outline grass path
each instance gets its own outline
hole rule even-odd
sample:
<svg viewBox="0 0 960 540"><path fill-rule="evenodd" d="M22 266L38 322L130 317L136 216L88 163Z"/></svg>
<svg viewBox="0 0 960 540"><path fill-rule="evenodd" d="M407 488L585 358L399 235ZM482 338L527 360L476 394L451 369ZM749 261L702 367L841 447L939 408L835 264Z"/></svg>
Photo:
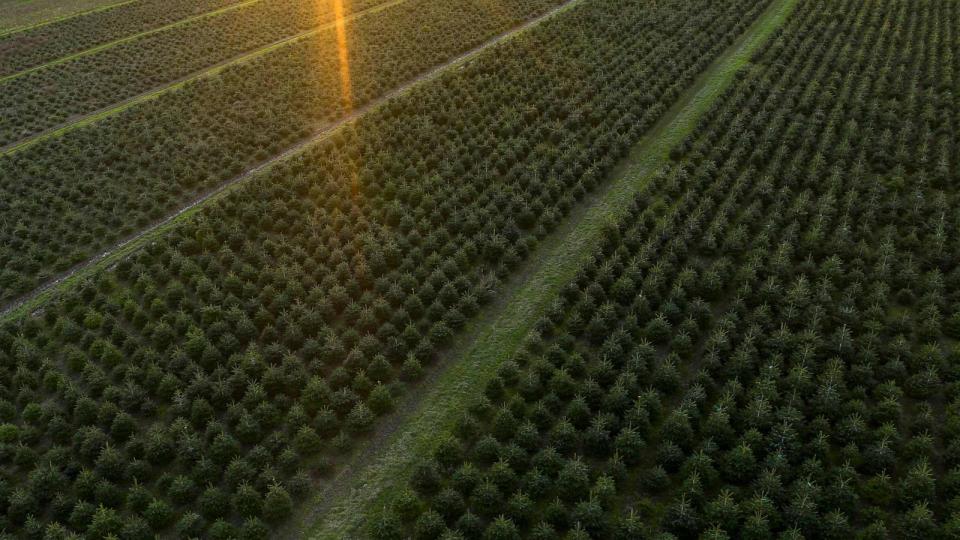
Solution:
<svg viewBox="0 0 960 540"><path fill-rule="evenodd" d="M268 170L278 162L296 155L371 111L383 106L387 102L419 85L436 78L446 71L464 64L483 51L577 4L580 0L567 0L561 4L536 17L500 34L446 62L436 65L334 122L320 127L311 135L248 169L188 202L179 209L107 248L96 255L55 276L35 289L11 300L0 307L0 320L17 318L38 309L60 291L79 281L111 266L133 251L152 241L182 221L191 217L204 206L227 196L233 190Z"/></svg>
<svg viewBox="0 0 960 540"><path fill-rule="evenodd" d="M244 1L170 23L95 46L42 64L0 77L0 83L19 78L28 74L68 62L78 58L85 57L110 48L197 21L212 17L257 3L263 0L244 0Z"/></svg>
<svg viewBox="0 0 960 540"><path fill-rule="evenodd" d="M307 30L284 38L206 67L177 79L162 84L152 89L90 113L81 115L44 131L0 148L0 156L17 152L48 139L60 136L122 112L134 106L157 98L169 92L179 89L193 81L214 76L233 65L248 62L282 47L304 40L319 33L333 28L343 22L350 22L382 11L410 0L390 0L386 2L358 11Z"/></svg>
<svg viewBox="0 0 960 540"><path fill-rule="evenodd" d="M392 416L383 420L381 428L365 441L354 457L314 500L316 524L305 534L313 540L359 538L366 518L388 504L404 486L419 457L428 456L493 376L500 364L512 355L559 292L591 258L605 225L617 223L628 211L634 196L669 159L669 151L695 128L701 116L711 107L768 37L781 26L799 0L774 0L737 41L715 60L643 139L614 173L613 179L581 203L555 232L548 236L498 293L500 300L483 311L445 355L445 367L422 384L420 390L409 393Z"/></svg>

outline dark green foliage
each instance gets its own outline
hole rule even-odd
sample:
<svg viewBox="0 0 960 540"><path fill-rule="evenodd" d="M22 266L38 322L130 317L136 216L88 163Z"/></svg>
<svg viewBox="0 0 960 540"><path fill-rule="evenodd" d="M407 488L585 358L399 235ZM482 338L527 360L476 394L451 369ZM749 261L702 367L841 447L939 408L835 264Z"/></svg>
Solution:
<svg viewBox="0 0 960 540"><path fill-rule="evenodd" d="M270 528L262 521L254 517L250 517L244 521L240 528L238 536L240 540L264 540L270 537Z"/></svg>
<svg viewBox="0 0 960 540"><path fill-rule="evenodd" d="M256 4L171 28L128 43L117 44L91 55L36 72L31 76L7 85L6 98L20 107L16 131L9 129L2 133L0 144L4 146L57 124L69 116L92 112L165 83L277 40L333 20L334 12L332 4L314 4L283 0L264 4ZM99 42L137 33L136 25L158 25L197 13L200 9L235 3L230 0L205 0L195 8L189 2L177 1L159 13L143 13L151 10L146 6L136 11L133 6L85 16L3 38L3 54L0 58L0 75L43 63L67 52L73 47L84 49ZM352 11L360 11L380 3L373 0L351 4ZM38 95L37 89L49 85L51 80L58 82L56 90ZM121 76L115 69L119 64L128 68L127 76ZM58 32L55 39L49 39L55 27ZM39 46L35 42L38 38L45 41ZM167 299L179 298L172 293ZM95 19L107 18L94 24Z"/></svg>
<svg viewBox="0 0 960 540"><path fill-rule="evenodd" d="M950 45L960 25L960 9L951 4L835 2L803 2L680 147L671 152L672 164L652 177L627 219L614 229L538 326L539 352L516 352L509 379L502 374L486 393L457 429L468 461L434 490L470 493L458 518L448 496L424 499L426 512L443 506L446 521L479 521L498 534L528 538L864 538L938 538L958 531L960 426L956 337L958 238L943 231L960 230L953 150L957 148L956 56ZM504 477L505 460L522 480L518 486ZM898 25L914 31L892 35L888 29Z"/></svg>
<svg viewBox="0 0 960 540"><path fill-rule="evenodd" d="M675 154L676 163L653 178L627 222L614 229L545 323L539 344L510 361L448 443L415 473L413 494L385 519L377 536L462 534L471 537L633 537L632 507L651 530L683 537L846 537L853 533L935 536L957 510L944 472L960 464L953 320L957 311L955 163L956 7L951 3L859 2L807 2ZM0 327L0 439L4 471L5 528L37 536L54 520L75 534L146 533L267 538L310 484L301 467L329 468L331 452L344 451L391 408L390 393L424 377L444 344L537 241L595 184L766 3L741 1L644 4L605 0L590 2L384 107L237 190L31 317ZM132 215L148 217L219 181L207 169L229 176L305 134L301 107L279 115L242 100L235 119L250 140L194 137L212 146L186 153L178 138L121 159L84 149L91 134L78 135L59 198L80 198L88 170L136 187L109 197L119 214L90 215L106 229L88 238L72 222L2 246L31 260L11 271L33 277L67 248L104 241ZM150 181L160 195L149 207L125 168L163 153L210 158L202 163L158 160ZM358 104L369 101L430 63L401 64L382 85L358 81ZM6 161L8 168L41 174L26 157ZM513 8L526 15L546 5L524 1ZM35 185L11 174L12 191ZM275 92L250 92L270 102Z"/></svg>
<svg viewBox="0 0 960 540"><path fill-rule="evenodd" d="M293 505L293 500L287 491L281 486L277 484L273 484L268 489L263 501L263 518L269 522L275 523L280 521L287 517L291 513Z"/></svg>
<svg viewBox="0 0 960 540"><path fill-rule="evenodd" d="M203 12L215 10L234 3L230 0L174 0L161 5L149 3L120 6L107 10L97 11L26 29L3 36L3 54L0 58L0 75L7 75L60 58L69 54L140 32L172 23Z"/></svg>
<svg viewBox="0 0 960 540"><path fill-rule="evenodd" d="M334 3L275 0L248 6L127 43L1 84L0 107L18 110L9 116L17 120L0 126L0 148L63 123L68 117L96 111L250 50L321 25L314 39L298 39L251 62L239 63L220 76L202 78L191 85L139 104L90 126L0 158L0 188L12 195L31 185L33 193L18 195L36 224L36 234L22 235L12 224L0 226L0 300L9 300L180 208L197 197L298 142L417 75L556 5L559 0L513 0L503 6L502 16L492 18L484 7L465 0L439 3L420 0L402 10L386 10L348 21L343 30L350 36L350 94L344 97L339 78L337 30L328 24L335 16ZM265 233L307 233L292 213L306 210L279 206L268 214L251 208L228 212L236 227L227 240L211 226L174 243L186 257L224 245L242 255L242 228L262 227ZM136 315L145 316L191 304L193 283L181 291L158 277L155 289ZM230 288L208 286L198 301L218 303L268 285L249 278L242 267L230 265L217 280L236 274ZM220 332L194 353L205 368L226 352L241 352L254 331L247 324L246 337ZM301 200L307 195L324 197L325 187L313 188L300 171L283 171L289 185L281 190ZM345 190L362 177L365 184L417 169L390 163L390 172L368 171L363 175L327 169L324 175L348 174ZM170 325L150 327L158 352L164 352L175 336ZM303 329L288 328L271 340L298 350ZM382 4L386 0L357 0L345 4L347 15ZM283 301L286 283L270 282L274 296ZM127 265L128 277L139 279L140 265ZM365 279L352 280L359 286L369 284L376 276L367 271ZM351 257L331 262L331 271L342 261L350 268L356 263ZM197 141L203 141L204 151L183 151ZM30 47L15 34L1 39ZM304 253L328 257L310 244ZM0 53L0 68L15 57ZM76 215L60 220L68 205ZM72 187L65 191L58 186L68 177ZM45 47L63 41L45 36ZM378 152L387 148L386 141L377 141ZM284 81L285 90L276 93L278 81ZM439 327L436 338L450 337ZM255 199L274 199L279 192ZM3 209L8 218L15 207Z"/></svg>

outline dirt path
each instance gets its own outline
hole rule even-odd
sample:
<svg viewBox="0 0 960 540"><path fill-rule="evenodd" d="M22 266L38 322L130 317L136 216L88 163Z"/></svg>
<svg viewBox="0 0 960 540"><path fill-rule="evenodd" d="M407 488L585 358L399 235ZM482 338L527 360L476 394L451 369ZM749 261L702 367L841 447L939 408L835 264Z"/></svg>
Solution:
<svg viewBox="0 0 960 540"><path fill-rule="evenodd" d="M404 3L410 0L393 0L368 8L290 36L285 37L266 45L242 53L165 83L139 94L92 112L76 116L63 123L0 148L0 155L10 154L21 150L47 139L60 136L103 119L120 113L136 105L159 97L171 91L177 90L192 81L213 76L221 72L230 66L251 61L279 48L299 42L319 33L334 28L339 24L354 21Z"/></svg>
<svg viewBox="0 0 960 540"><path fill-rule="evenodd" d="M731 46L707 68L639 143L613 174L612 179L577 206L558 229L546 237L499 290L496 302L486 307L449 348L424 380L404 396L396 411L382 421L339 472L315 498L313 506L298 516L297 533L312 539L344 539L361 537L364 518L386 505L404 485L419 457L429 455L497 371L498 366L514 353L559 292L591 258L605 225L618 222L628 212L634 198L652 174L669 161L669 150L685 138L733 80L737 71L747 65L752 55L784 21L799 0L775 0Z"/></svg>
<svg viewBox="0 0 960 540"><path fill-rule="evenodd" d="M582 0L567 0L562 4L558 5L547 12L512 29L500 34L448 61L438 65L395 88L333 123L324 126L305 139L290 146L279 153L245 170L238 175L196 197L174 212L105 249L96 255L59 274L39 287L12 300L0 308L0 319L17 316L35 309L58 290L98 269L110 266L131 251L143 245L156 235L160 234L182 219L186 218L204 205L226 196L230 191L276 163L294 155L327 137L337 130L423 82L436 78L447 70L467 62L481 52L569 8Z"/></svg>

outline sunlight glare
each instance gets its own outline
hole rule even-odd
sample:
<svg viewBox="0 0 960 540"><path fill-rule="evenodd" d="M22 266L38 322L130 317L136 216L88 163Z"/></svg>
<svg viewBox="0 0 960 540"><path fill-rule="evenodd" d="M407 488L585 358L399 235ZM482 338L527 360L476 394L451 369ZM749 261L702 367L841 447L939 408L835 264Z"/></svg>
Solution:
<svg viewBox="0 0 960 540"><path fill-rule="evenodd" d="M352 112L353 105L352 101L352 91L350 77L349 55L346 31L346 24L344 12L344 0L330 0L333 2L334 14L336 25L336 33L339 62L339 70L341 85L341 91L343 103L347 113Z"/></svg>

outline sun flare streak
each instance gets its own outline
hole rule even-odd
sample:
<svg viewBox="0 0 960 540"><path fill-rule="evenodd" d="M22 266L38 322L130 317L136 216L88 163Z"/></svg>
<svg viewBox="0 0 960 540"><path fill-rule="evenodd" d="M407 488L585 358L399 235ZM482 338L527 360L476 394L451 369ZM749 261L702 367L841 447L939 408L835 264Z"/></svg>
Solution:
<svg viewBox="0 0 960 540"><path fill-rule="evenodd" d="M351 112L353 108L352 92L350 76L349 55L344 8L344 0L332 0L334 12L338 55L339 63L339 72L341 87L341 92L343 104L347 112Z"/></svg>
<svg viewBox="0 0 960 540"><path fill-rule="evenodd" d="M346 25L346 18L344 6L344 0L331 0L334 14L337 52L339 67L339 71L341 102L344 112L349 115L353 113L354 107L352 92L349 49ZM351 196L355 201L359 193L359 172L356 164L350 163L349 168Z"/></svg>

